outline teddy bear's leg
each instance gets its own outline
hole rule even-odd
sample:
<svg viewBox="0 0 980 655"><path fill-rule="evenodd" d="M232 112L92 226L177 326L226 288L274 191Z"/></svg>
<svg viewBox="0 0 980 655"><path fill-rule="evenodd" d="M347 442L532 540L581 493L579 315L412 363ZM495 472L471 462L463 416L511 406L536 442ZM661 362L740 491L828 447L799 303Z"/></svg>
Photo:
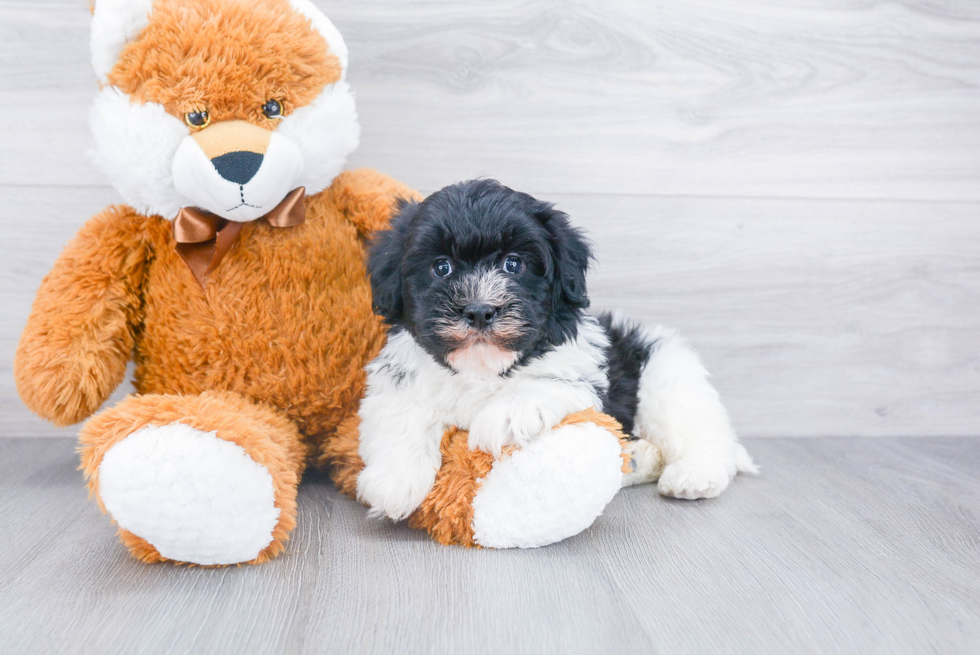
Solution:
<svg viewBox="0 0 980 655"><path fill-rule="evenodd" d="M710 383L708 374L694 350L674 331L659 327L650 331L650 338L656 345L640 376L634 433L662 450L665 466L659 476L658 489L661 494L686 499L709 498L720 494L738 472L756 473L757 469L746 450L739 442L717 392Z"/></svg>
<svg viewBox="0 0 980 655"><path fill-rule="evenodd" d="M593 422L580 422L559 426L539 436L522 448L496 462L479 487L472 502L473 541L481 546L497 548L544 546L577 534L590 526L622 486L624 465L623 450L620 438L608 429Z"/></svg>
<svg viewBox="0 0 980 655"><path fill-rule="evenodd" d="M131 396L87 421L80 434L81 461L91 493L120 527L120 538L136 558L148 562L167 560L204 565L221 565L262 562L279 554L295 524L297 487L306 459L306 447L295 424L276 409L228 392L207 392L194 396L162 395Z"/></svg>

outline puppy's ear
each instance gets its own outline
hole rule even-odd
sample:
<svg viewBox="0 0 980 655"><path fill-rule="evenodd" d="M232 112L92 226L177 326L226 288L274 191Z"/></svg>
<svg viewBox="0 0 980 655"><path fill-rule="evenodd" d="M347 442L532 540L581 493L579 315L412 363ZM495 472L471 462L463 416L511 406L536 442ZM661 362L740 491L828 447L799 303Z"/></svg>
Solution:
<svg viewBox="0 0 980 655"><path fill-rule="evenodd" d="M572 311L587 308L590 304L587 293L586 276L593 254L589 241L579 229L571 226L567 214L555 209L551 203L538 202L533 213L546 229L549 235L551 254L554 269L552 290L553 296L553 311Z"/></svg>
<svg viewBox="0 0 980 655"><path fill-rule="evenodd" d="M374 311L383 317L388 324L395 324L400 320L404 309L402 259L409 227L413 217L418 210L419 203L403 199L398 199L393 217L389 229L376 232L373 237L369 246L367 266L371 283Z"/></svg>

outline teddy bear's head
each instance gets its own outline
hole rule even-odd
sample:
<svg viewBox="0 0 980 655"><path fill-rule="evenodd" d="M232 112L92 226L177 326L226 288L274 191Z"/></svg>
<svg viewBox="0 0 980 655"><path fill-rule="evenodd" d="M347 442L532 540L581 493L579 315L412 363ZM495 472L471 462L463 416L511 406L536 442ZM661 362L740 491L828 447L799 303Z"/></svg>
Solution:
<svg viewBox="0 0 980 655"><path fill-rule="evenodd" d="M91 36L92 62L102 86L91 113L95 160L127 203L142 213L173 218L182 207L197 207L232 221L250 221L268 213L294 189L304 186L308 194L327 188L359 141L359 131L353 95L345 79L348 52L339 31L309 0L95 0Z"/></svg>

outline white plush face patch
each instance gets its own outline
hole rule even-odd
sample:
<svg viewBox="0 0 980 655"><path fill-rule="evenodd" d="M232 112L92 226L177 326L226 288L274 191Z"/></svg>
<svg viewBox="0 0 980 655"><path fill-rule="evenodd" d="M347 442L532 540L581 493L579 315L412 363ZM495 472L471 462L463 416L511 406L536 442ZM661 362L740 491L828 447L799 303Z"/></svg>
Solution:
<svg viewBox="0 0 980 655"><path fill-rule="evenodd" d="M173 218L184 204L184 200L175 188L172 175L172 162L177 149L190 130L184 123L167 113L162 106L154 103L141 104L131 102L128 96L113 87L106 87L101 90L92 107L90 121L95 147L90 153L94 163L107 177L126 202L139 212L148 215L158 214L166 218Z"/></svg>
<svg viewBox="0 0 980 655"><path fill-rule="evenodd" d="M303 168L302 153L294 141L274 132L264 153L244 151L226 153L210 160L190 135L183 139L173 159L173 177L175 188L187 205L203 208L226 219L239 222L254 220L268 213L294 188Z"/></svg>

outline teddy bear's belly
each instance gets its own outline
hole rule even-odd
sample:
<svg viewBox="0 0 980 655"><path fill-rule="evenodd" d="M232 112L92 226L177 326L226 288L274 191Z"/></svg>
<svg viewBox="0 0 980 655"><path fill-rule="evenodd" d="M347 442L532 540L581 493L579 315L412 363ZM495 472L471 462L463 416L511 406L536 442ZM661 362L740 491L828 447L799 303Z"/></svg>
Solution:
<svg viewBox="0 0 980 655"><path fill-rule="evenodd" d="M202 294L183 262L169 252L161 253L150 269L143 329L137 339L137 390L142 393L194 394L213 389L233 391L282 409L309 436L330 431L357 409L365 381L364 367L382 347L385 329L371 309L371 293L364 266L362 245L347 224L334 225L331 230L309 222L287 236L264 225L250 233L247 224L233 250L223 259Z"/></svg>

